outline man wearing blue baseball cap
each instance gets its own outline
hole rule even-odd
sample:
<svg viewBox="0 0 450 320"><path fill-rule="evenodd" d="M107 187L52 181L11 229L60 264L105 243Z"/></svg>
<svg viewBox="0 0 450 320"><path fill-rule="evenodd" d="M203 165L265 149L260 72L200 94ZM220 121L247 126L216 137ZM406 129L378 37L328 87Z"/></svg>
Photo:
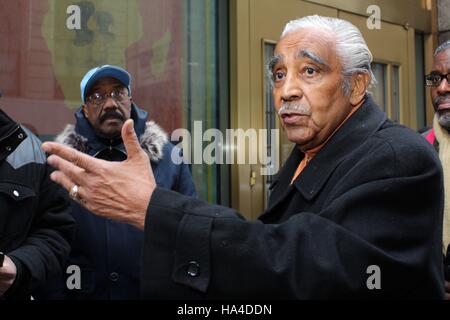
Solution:
<svg viewBox="0 0 450 320"><path fill-rule="evenodd" d="M76 115L77 123L79 120L78 114L87 119L96 133L101 137L109 139L114 138L120 135L120 130L123 122L131 116L132 105L131 92L131 76L127 71L119 67L110 65L104 65L92 69L86 73L80 84L81 94L81 98L83 102L83 110ZM138 117L143 110L136 109L136 114ZM111 99L104 93L109 91Z"/></svg>
<svg viewBox="0 0 450 320"><path fill-rule="evenodd" d="M139 138L141 147L146 151L159 184L165 187L190 196L196 196L195 188L188 166L184 164L176 164L171 161L171 153L174 146L169 142L166 134L158 125L151 121L147 122L148 113L136 106L131 97L131 75L125 70L117 66L103 65L88 71L80 83L82 106L75 114L76 125L67 125L63 132L57 137L57 141L97 158L112 161L125 161L127 156L121 137L121 130L125 121L130 118L134 120L136 134ZM81 283L70 285L70 272L62 278L51 280L40 297L50 299L139 299L140 287L139 286L143 232L131 226L93 215L77 202L76 186L71 191L73 214L78 226L67 266L74 265L80 267Z"/></svg>

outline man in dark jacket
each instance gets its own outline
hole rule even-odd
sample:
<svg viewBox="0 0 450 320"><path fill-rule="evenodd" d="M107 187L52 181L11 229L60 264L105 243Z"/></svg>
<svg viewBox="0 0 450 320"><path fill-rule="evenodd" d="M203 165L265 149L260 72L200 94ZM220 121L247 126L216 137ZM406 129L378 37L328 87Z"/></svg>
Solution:
<svg viewBox="0 0 450 320"><path fill-rule="evenodd" d="M53 154L48 161L60 170L51 177L67 189L77 185L81 202L99 215L127 222L145 231L142 290L143 298L266 298L270 299L379 298L442 298L444 294L441 249L443 196L441 167L432 147L415 132L388 120L366 92L373 76L370 67L372 56L358 29L348 22L340 19L311 16L292 21L286 26L268 66L272 75L274 102L288 137L296 146L273 184L268 209L257 221L246 221L234 210L187 197L161 187L155 181L129 121L124 124L122 134L128 153L127 163L116 164L94 159L55 143L44 144L43 148ZM121 181L126 189L112 188L113 181ZM92 192L104 185L100 193L93 197ZM140 172L140 178L133 181L129 178Z"/></svg>
<svg viewBox="0 0 450 320"><path fill-rule="evenodd" d="M46 163L46 158L40 147L40 140L28 130L18 124L0 110L0 299L27 299L38 286L43 284L48 277L61 272L61 267L70 250L69 242L72 236L75 223L69 213L69 201L66 191L50 180L49 175L51 169Z"/></svg>
<svg viewBox="0 0 450 320"><path fill-rule="evenodd" d="M196 196L195 188L187 164L175 164L170 160L174 146L169 142L166 134L154 121L147 122L148 113L139 108L131 101L131 77L126 70L116 66L104 65L89 71L81 82L81 96L84 104L75 114L76 122L75 126L69 124L55 140L94 157L111 161L124 161L127 156L120 134L121 128L125 120L130 118L134 120L136 133L139 138L140 144L149 157L156 179L160 185L188 196ZM81 282L79 288L75 285L71 286L66 283L72 274L69 270L65 277L49 285L41 298L78 299L138 299L140 290L141 255L143 240L143 232L130 225L95 216L74 200L72 213L77 223L77 230L67 266L78 266L81 270Z"/></svg>
<svg viewBox="0 0 450 320"><path fill-rule="evenodd" d="M446 295L446 299L450 301L450 173L449 169L450 163L450 40L437 47L434 53L434 58L433 69L425 78L426 85L430 87L430 91L435 114L433 124L433 128L423 134L429 143L434 146L439 155L444 172L444 182L445 198L443 228L443 246L445 283Z"/></svg>

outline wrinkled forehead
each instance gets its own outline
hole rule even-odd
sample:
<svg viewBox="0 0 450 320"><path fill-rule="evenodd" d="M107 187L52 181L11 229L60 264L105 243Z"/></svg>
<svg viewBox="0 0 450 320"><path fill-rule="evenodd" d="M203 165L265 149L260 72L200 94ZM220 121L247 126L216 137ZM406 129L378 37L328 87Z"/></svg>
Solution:
<svg viewBox="0 0 450 320"><path fill-rule="evenodd" d="M450 73L450 48L449 48L440 52L434 59L433 70L435 70L448 73L449 71Z"/></svg>
<svg viewBox="0 0 450 320"><path fill-rule="evenodd" d="M299 58L305 57L304 52L309 53L315 57L324 61L331 65L337 61L336 52L335 37L332 32L320 31L315 29L307 28L291 32L287 34L279 40L275 49L274 55L284 58L288 57Z"/></svg>

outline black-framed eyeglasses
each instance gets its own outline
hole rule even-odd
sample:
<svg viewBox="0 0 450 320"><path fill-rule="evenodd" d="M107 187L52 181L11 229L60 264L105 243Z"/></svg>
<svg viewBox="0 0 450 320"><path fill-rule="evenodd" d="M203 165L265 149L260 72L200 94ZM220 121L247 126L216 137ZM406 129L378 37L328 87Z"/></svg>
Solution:
<svg viewBox="0 0 450 320"><path fill-rule="evenodd" d="M448 84L450 84L450 73L444 74L442 74L438 72L433 72L425 76L425 85L428 86L439 86L442 81L444 78L446 79Z"/></svg>
<svg viewBox="0 0 450 320"><path fill-rule="evenodd" d="M99 106L104 104L106 100L110 97L114 100L119 103L122 103L126 101L130 98L127 90L121 89L116 89L109 93L106 93L102 94L97 92L92 94L87 97L87 101L94 104Z"/></svg>

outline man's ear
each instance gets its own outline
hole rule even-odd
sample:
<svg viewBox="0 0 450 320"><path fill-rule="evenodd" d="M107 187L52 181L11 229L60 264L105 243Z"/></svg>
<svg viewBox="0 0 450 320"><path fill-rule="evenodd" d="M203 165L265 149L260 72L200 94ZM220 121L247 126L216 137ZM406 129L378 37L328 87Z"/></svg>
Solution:
<svg viewBox="0 0 450 320"><path fill-rule="evenodd" d="M355 75L353 75L352 80L352 90L350 96L350 103L355 106L359 104L363 99L366 93L367 88L368 88L370 80L370 78L369 74L365 73L358 73Z"/></svg>
<svg viewBox="0 0 450 320"><path fill-rule="evenodd" d="M86 118L89 118L89 114L88 109L85 103L83 106L82 104L82 110Z"/></svg>

